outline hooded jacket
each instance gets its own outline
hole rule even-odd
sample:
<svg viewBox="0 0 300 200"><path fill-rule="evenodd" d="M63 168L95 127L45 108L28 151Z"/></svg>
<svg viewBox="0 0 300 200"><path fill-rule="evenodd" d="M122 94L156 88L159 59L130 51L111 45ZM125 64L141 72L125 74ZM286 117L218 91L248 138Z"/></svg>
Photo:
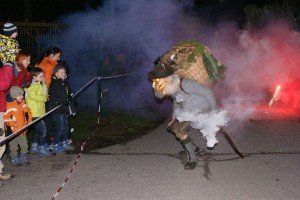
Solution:
<svg viewBox="0 0 300 200"><path fill-rule="evenodd" d="M34 79L30 87L25 89L24 89L26 93L25 96L26 103L27 105L30 109L32 113L32 117L39 117L45 114L46 113L45 104L48 98L48 90L46 84L44 84L40 82L35 82Z"/></svg>
<svg viewBox="0 0 300 200"><path fill-rule="evenodd" d="M49 105L50 109L52 109L59 105L63 104L62 106L55 111L54 112L53 114L55 115L62 114L68 114L70 113L69 108L69 106L72 102L71 91L67 80L58 79L54 74L52 77L52 79L51 84L49 90Z"/></svg>
<svg viewBox="0 0 300 200"><path fill-rule="evenodd" d="M15 132L19 130L23 127L30 123L32 120L32 115L30 110L26 105L24 100L21 101L23 102L18 103L17 101L9 102L7 102L7 110L4 114L4 121L6 124L7 125L11 127L12 132ZM20 134L25 135L27 131L26 129L25 131ZM15 124L16 122L18 126L16 127L15 128Z"/></svg>

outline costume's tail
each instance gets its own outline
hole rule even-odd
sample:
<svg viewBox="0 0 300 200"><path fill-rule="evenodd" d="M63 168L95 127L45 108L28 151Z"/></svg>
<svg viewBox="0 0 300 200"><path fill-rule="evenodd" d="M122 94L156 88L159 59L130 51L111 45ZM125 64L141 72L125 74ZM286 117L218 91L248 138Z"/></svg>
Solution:
<svg viewBox="0 0 300 200"><path fill-rule="evenodd" d="M224 136L225 138L229 143L237 155L238 154L243 160L244 158L244 157L240 151L239 153L239 151L235 145L234 144L227 132L225 132L221 127L220 131Z"/></svg>

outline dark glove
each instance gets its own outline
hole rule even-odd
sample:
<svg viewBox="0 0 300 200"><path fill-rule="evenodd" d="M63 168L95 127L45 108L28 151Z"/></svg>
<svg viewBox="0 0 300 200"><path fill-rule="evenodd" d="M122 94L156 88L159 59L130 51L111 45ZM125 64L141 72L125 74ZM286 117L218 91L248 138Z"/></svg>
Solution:
<svg viewBox="0 0 300 200"><path fill-rule="evenodd" d="M66 100L63 104L67 106L68 106L73 102Z"/></svg>

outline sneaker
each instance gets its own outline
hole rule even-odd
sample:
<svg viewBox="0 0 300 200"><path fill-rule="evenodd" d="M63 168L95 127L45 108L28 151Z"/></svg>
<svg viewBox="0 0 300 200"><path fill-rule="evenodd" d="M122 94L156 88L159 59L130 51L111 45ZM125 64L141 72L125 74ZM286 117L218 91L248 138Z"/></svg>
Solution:
<svg viewBox="0 0 300 200"><path fill-rule="evenodd" d="M27 154L20 154L20 159L21 163L23 166L27 166L31 164L30 163L27 158L26 155Z"/></svg>
<svg viewBox="0 0 300 200"><path fill-rule="evenodd" d="M62 148L63 150L72 151L74 150L74 147L71 145L70 145L68 140L64 141L62 143Z"/></svg>
<svg viewBox="0 0 300 200"><path fill-rule="evenodd" d="M9 180L13 178L13 174L12 176L11 174L2 172L1 174L0 172L0 180Z"/></svg>
<svg viewBox="0 0 300 200"><path fill-rule="evenodd" d="M20 161L18 156L16 155L14 156L12 156L11 159L11 164L16 167L20 167L22 165Z"/></svg>
<svg viewBox="0 0 300 200"><path fill-rule="evenodd" d="M48 146L44 144L44 145L38 147L39 151L38 153L39 157L48 157L53 155L48 151L47 147Z"/></svg>
<svg viewBox="0 0 300 200"><path fill-rule="evenodd" d="M64 151L64 150L60 144L60 143L53 145L53 149L52 152L55 153L63 153Z"/></svg>
<svg viewBox="0 0 300 200"><path fill-rule="evenodd" d="M53 144L52 142L49 146L48 144L48 148L51 152L53 149Z"/></svg>
<svg viewBox="0 0 300 200"><path fill-rule="evenodd" d="M35 154L39 153L37 143L32 143L30 149L30 154Z"/></svg>

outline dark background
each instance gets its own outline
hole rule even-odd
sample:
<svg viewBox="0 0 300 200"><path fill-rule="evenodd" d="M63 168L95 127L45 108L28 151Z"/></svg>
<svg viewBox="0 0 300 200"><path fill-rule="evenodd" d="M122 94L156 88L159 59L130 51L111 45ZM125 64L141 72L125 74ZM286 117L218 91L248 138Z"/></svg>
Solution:
<svg viewBox="0 0 300 200"><path fill-rule="evenodd" d="M74 13L75 12L82 11L88 9L95 9L102 6L102 0L0 0L0 21L23 22L55 22L60 16Z"/></svg>
<svg viewBox="0 0 300 200"><path fill-rule="evenodd" d="M107 1L99 0L0 0L0 21L4 22L8 21L15 22L58 22L58 20L61 16L83 11L92 10L101 7L104 3L115 3L118 1L112 0L105 0ZM300 4L299 0L276 0L278 1L270 0L194 0L194 6L187 8L186 12L200 17L207 20L211 23L214 23L221 19L226 20L233 20L240 24L245 23L245 15L244 8L248 5L254 5L260 8L263 8L267 6L271 3L278 2L281 4L287 4L292 13L293 17L297 17L300 9ZM184 0L177 0L180 2L184 2Z"/></svg>

